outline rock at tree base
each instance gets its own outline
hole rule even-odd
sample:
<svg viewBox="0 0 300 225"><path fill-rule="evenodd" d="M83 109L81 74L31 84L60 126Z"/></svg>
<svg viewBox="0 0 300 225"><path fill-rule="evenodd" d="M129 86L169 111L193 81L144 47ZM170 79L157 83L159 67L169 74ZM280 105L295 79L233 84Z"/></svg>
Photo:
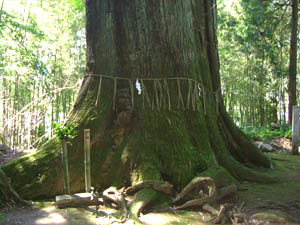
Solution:
<svg viewBox="0 0 300 225"><path fill-rule="evenodd" d="M258 146L258 148L262 150L262 152L273 152L274 151L272 146L270 144L260 143Z"/></svg>
<svg viewBox="0 0 300 225"><path fill-rule="evenodd" d="M59 208L74 207L86 206L93 205L99 205L100 203L99 198L97 197L92 196L92 194L90 193L76 193L78 194L68 195L64 195L56 196L56 201L55 205Z"/></svg>
<svg viewBox="0 0 300 225"><path fill-rule="evenodd" d="M271 128L275 129L279 129L280 127L281 126L277 123L271 122L270 126L271 124Z"/></svg>

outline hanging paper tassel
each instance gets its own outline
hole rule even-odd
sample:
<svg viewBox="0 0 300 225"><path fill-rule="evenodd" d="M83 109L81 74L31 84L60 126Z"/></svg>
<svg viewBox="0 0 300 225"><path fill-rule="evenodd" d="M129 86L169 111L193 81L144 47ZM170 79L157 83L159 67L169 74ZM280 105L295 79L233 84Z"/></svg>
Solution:
<svg viewBox="0 0 300 225"><path fill-rule="evenodd" d="M184 103L181 91L180 84L180 79L177 79L178 91L179 96L178 99L178 110L180 107L180 102L182 104L183 108L183 110L185 110Z"/></svg>
<svg viewBox="0 0 300 225"><path fill-rule="evenodd" d="M197 83L198 82L194 81L192 97L192 103L193 111L197 110L196 109L196 99L197 87Z"/></svg>
<svg viewBox="0 0 300 225"><path fill-rule="evenodd" d="M195 98L196 97L195 102L195 104L196 102L195 107L198 112L200 110L199 107L199 103L201 99L200 100L200 96L201 84L197 82L195 83L197 83L196 87L197 86L196 90L196 94Z"/></svg>
<svg viewBox="0 0 300 225"><path fill-rule="evenodd" d="M186 107L189 111L189 108L191 97L192 81L192 80L188 80L188 90L187 103Z"/></svg>
<svg viewBox="0 0 300 225"><path fill-rule="evenodd" d="M160 104L160 108L164 108L165 110L165 97L164 99L162 84L161 86L160 80L156 80L158 89L159 89L160 98L158 99L160 99L159 104Z"/></svg>
<svg viewBox="0 0 300 225"><path fill-rule="evenodd" d="M171 110L171 105L170 94L168 84L167 79L164 79L164 86L166 90L168 101L168 109Z"/></svg>
<svg viewBox="0 0 300 225"><path fill-rule="evenodd" d="M159 112L160 110L159 98L158 94L157 83L155 79L153 81L153 85L155 96L157 109Z"/></svg>
<svg viewBox="0 0 300 225"><path fill-rule="evenodd" d="M113 101L113 110L116 110L116 99L117 85L117 79L118 78L114 77L114 86Z"/></svg>
<svg viewBox="0 0 300 225"><path fill-rule="evenodd" d="M141 81L144 88L144 94L147 101L149 105L149 106L153 111L153 108L149 97L146 85L144 84L142 80Z"/></svg>
<svg viewBox="0 0 300 225"><path fill-rule="evenodd" d="M145 89L144 85L143 80L140 81L141 85L141 89L142 101L142 106L144 110L145 104Z"/></svg>
<svg viewBox="0 0 300 225"><path fill-rule="evenodd" d="M134 89L133 84L131 79L129 79L129 82L131 94L131 100L132 108L134 108Z"/></svg>
<svg viewBox="0 0 300 225"><path fill-rule="evenodd" d="M98 89L97 98L95 104L96 108L98 104L98 102L100 102L101 89L102 83L102 76L99 77L100 81L99 79L99 85Z"/></svg>
<svg viewBox="0 0 300 225"><path fill-rule="evenodd" d="M203 101L204 113L206 116L206 93L204 87L203 89Z"/></svg>

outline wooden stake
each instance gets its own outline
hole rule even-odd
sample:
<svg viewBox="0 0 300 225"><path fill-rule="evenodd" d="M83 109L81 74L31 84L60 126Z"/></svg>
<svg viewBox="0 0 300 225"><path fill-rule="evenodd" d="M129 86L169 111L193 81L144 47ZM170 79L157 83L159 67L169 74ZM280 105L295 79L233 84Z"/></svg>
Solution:
<svg viewBox="0 0 300 225"><path fill-rule="evenodd" d="M65 194L69 195L70 193L70 180L69 173L68 162L67 145L66 139L62 139L62 149L63 153L62 156L64 172L64 182L65 190Z"/></svg>
<svg viewBox="0 0 300 225"><path fill-rule="evenodd" d="M90 192L91 186L91 180L90 157L90 129L84 129L84 153L85 159L84 157L85 169L85 190L86 192Z"/></svg>

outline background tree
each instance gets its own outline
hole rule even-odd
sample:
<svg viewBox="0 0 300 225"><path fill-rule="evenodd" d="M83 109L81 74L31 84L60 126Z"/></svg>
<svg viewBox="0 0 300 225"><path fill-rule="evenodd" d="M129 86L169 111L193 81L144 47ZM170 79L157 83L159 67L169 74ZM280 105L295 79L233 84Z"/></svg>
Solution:
<svg viewBox="0 0 300 225"><path fill-rule="evenodd" d="M1 59L0 70L0 85L1 89L0 108L0 134L11 149L32 149L53 135L53 122L63 121L72 107L74 97L76 93L76 84L79 80L79 75L83 75L85 61L84 54L85 50L84 17L84 4L74 4L77 2L68 0L60 1L42 1L38 0L28 1L3 1L0 2L2 7L0 12L1 40L0 55Z"/></svg>
<svg viewBox="0 0 300 225"><path fill-rule="evenodd" d="M291 26L290 50L290 56L289 73L288 94L289 94L288 117L288 122L291 126L292 123L293 107L297 105L296 93L296 87L297 81L296 77L297 73L297 54L298 44L297 46L298 35L297 30L298 32L298 0L291 0L292 9Z"/></svg>
<svg viewBox="0 0 300 225"><path fill-rule="evenodd" d="M219 29L218 31L222 81L225 105L229 113L238 124L243 127L250 126L261 126L269 125L272 121L285 125L288 119L287 109L288 101L288 94L287 90L288 82L289 50L290 28L288 25L291 18L291 8L288 1L258 1L237 0L231 1L231 5L226 1L219 1Z"/></svg>

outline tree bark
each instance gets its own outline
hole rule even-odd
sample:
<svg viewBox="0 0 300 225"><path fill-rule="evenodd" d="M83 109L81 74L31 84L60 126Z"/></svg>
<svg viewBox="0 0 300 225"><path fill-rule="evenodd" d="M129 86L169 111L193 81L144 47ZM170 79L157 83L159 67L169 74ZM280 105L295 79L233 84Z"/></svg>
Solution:
<svg viewBox="0 0 300 225"><path fill-rule="evenodd" d="M290 58L289 71L288 92L289 99L288 110L288 125L292 125L293 106L297 105L296 85L297 81L296 77L297 73L297 40L298 20L298 0L291 0L292 6L291 28L290 51Z"/></svg>
<svg viewBox="0 0 300 225"><path fill-rule="evenodd" d="M0 203L0 207L3 206L4 202L11 200L15 201L17 203L23 203L27 204L27 202L20 198L20 196L15 191L12 187L9 181L9 180L4 172L3 172L0 167L0 198L1 202ZM3 197L1 195L2 193Z"/></svg>
<svg viewBox="0 0 300 225"><path fill-rule="evenodd" d="M71 141L72 145L68 146L70 171L71 192L78 192L84 190L83 129L91 129L91 166L92 186L102 190L113 185L118 187L132 185L145 180L164 180L174 185L176 190L180 190L196 176L205 173L212 177L218 176L213 171L226 171L227 176L242 180L265 182L273 180L247 167L257 166L270 168L271 162L234 124L225 110L221 93L218 56L214 17L215 6L211 0L187 1L177 0L172 1L160 0L86 0L87 72L68 121L76 126L78 135ZM54 138L34 154L15 161L3 167L6 173L15 178L13 182L14 187L23 197L30 198L52 196L63 192L62 166L59 162L58 143ZM157 198L155 192L137 192L135 199L148 204L146 197ZM140 84L140 90L134 88L137 80Z"/></svg>

